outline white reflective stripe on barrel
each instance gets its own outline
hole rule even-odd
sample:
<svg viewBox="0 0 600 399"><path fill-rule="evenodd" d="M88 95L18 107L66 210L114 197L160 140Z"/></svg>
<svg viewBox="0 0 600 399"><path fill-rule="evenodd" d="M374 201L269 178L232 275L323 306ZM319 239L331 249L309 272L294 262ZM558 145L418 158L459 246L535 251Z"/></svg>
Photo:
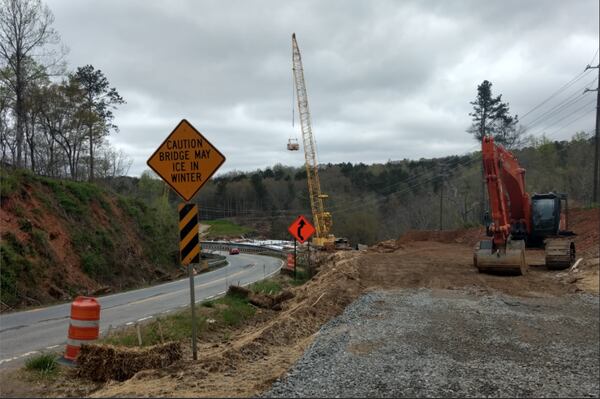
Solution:
<svg viewBox="0 0 600 399"><path fill-rule="evenodd" d="M78 347L79 347L83 344L87 344L91 343L97 339L84 340L80 340L68 338L67 341L67 345Z"/></svg>
<svg viewBox="0 0 600 399"><path fill-rule="evenodd" d="M75 327L98 327L99 325L99 320L82 320L70 319L70 324Z"/></svg>

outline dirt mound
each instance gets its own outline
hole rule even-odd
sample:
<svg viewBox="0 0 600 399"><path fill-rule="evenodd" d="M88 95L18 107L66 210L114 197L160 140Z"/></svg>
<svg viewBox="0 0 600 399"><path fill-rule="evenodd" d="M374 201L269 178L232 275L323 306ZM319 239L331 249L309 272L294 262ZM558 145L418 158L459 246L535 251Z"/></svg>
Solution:
<svg viewBox="0 0 600 399"><path fill-rule="evenodd" d="M358 258L361 283L370 287L388 289L406 288L465 289L480 293L502 292L511 295L530 297L559 295L576 291L575 287L570 285L556 273L549 272L545 267L530 267L529 273L524 276L509 276L478 273L472 265L472 246L461 244L451 244L427 241L417 241L404 244L402 248L393 253L368 253ZM528 251L528 262L543 264L543 251Z"/></svg>
<svg viewBox="0 0 600 399"><path fill-rule="evenodd" d="M574 239L576 245L577 251L583 255L593 256L598 257L599 253L600 239L600 208L594 209L575 209L569 210L569 229L577 234Z"/></svg>
<svg viewBox="0 0 600 399"><path fill-rule="evenodd" d="M485 234L485 230L481 227L476 228L453 230L434 231L422 230L412 230L402 235L397 241L398 244L403 244L418 241L431 241L443 243L453 243L466 244L472 246L476 244Z"/></svg>
<svg viewBox="0 0 600 399"><path fill-rule="evenodd" d="M111 380L123 381L129 379L138 372L142 370L160 368L168 366L181 359L182 355L181 343L177 342L170 342L163 344L157 345L146 348L133 348L117 347L109 345L82 345L80 353L77 359L78 363L77 372L78 376L98 382L105 382Z"/></svg>
<svg viewBox="0 0 600 399"><path fill-rule="evenodd" d="M281 303L293 298L294 294L288 290L283 291L277 295L271 295L267 294L255 293L245 287L232 285L228 288L228 295L233 295L248 299L249 303L264 309L281 310L282 308Z"/></svg>
<svg viewBox="0 0 600 399"><path fill-rule="evenodd" d="M368 248L369 253L370 252L383 253L390 253L395 251L399 249L401 246L399 245L397 240L385 240L387 241L380 242Z"/></svg>
<svg viewBox="0 0 600 399"><path fill-rule="evenodd" d="M322 324L341 313L347 305L359 296L365 287L359 281L359 273L354 252L349 251L330 255L314 279L301 286L291 289L294 297L281 303L282 309L272 318L261 324L248 326L233 336L225 343L203 343L199 345L199 361L185 360L172 366L158 370L143 371L121 384L110 384L92 395L97 397L120 396L139 396L142 391L144 396L175 396L179 397L194 396L228 397L235 396L254 396L259 394L286 371L302 353ZM190 360L189 349L184 345L185 358Z"/></svg>

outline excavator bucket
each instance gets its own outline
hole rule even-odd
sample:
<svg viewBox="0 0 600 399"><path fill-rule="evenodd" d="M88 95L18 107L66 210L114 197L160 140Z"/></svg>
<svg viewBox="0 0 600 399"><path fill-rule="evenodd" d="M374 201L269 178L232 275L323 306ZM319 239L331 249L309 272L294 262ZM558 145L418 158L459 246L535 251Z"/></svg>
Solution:
<svg viewBox="0 0 600 399"><path fill-rule="evenodd" d="M575 248L575 244L570 239L547 239L545 242L545 261L547 269L556 270L560 270L571 266L575 260L576 255Z"/></svg>
<svg viewBox="0 0 600 399"><path fill-rule="evenodd" d="M509 241L504 249L494 249L491 240L482 240L476 246L474 254L474 266L481 272L490 272L507 273L521 275L526 274L528 267L525 257L525 243L521 240Z"/></svg>

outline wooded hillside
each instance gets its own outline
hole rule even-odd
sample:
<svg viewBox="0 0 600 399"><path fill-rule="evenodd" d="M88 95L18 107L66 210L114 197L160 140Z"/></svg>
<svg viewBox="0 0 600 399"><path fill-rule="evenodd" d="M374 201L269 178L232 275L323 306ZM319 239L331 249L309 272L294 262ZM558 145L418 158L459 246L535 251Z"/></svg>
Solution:
<svg viewBox="0 0 600 399"><path fill-rule="evenodd" d="M452 229L480 224L479 205L481 173L481 154L477 152L468 155L431 159L391 161L387 163L370 165L345 163L322 165L320 172L322 191L330 196L325 207L333 214L333 230L336 236L348 237L353 243L371 244L384 239L395 238L409 229L438 229L440 225L440 196L442 196L443 229ZM311 215L305 169L276 165L271 168L249 172L234 172L212 179L200 192L195 200L200 206L201 219L208 220L229 218L240 224L250 226L266 237L288 239L287 226L298 214ZM551 141L547 139L529 139L528 145L514 152L525 169L529 192L566 192L570 197L570 206L586 207L591 205L591 188L594 143L592 137L585 133L578 133L569 141ZM139 195L147 198L158 195L164 191L164 184L147 171L139 180L119 179L113 184L120 192ZM174 193L170 193L170 202L173 207L179 200Z"/></svg>

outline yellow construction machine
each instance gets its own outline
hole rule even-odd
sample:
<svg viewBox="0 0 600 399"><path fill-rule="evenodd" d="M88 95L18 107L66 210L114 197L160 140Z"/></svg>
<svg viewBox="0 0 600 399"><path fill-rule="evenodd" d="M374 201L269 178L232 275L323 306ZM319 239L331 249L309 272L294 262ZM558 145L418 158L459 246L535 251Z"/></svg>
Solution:
<svg viewBox="0 0 600 399"><path fill-rule="evenodd" d="M300 121L305 158L305 164L307 176L311 209L316 232L312 244L319 248L328 249L334 249L336 238L331 234L332 222L331 214L324 209L324 201L328 196L322 193L319 180L317 155L315 142L312 130L310 113L301 57L295 34L292 35L292 52L293 70L299 116ZM298 150L298 145L293 146L291 140L288 144L288 150Z"/></svg>

